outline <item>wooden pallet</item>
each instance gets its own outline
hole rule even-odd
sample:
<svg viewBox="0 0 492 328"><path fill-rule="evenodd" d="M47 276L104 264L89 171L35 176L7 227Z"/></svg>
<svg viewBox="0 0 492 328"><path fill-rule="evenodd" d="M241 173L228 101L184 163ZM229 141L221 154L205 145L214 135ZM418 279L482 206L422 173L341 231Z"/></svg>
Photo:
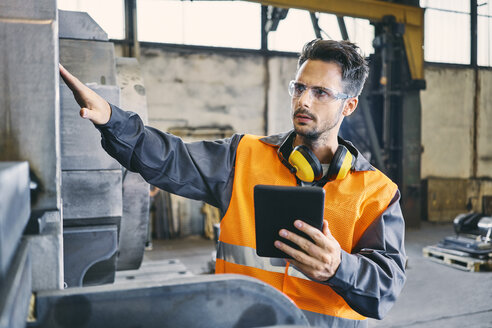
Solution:
<svg viewBox="0 0 492 328"><path fill-rule="evenodd" d="M467 253L459 251L447 249L435 246L428 246L423 248L423 255L433 261L439 263L447 265L461 270L473 272L486 271L490 271L492 268L492 259L479 259L470 257Z"/></svg>

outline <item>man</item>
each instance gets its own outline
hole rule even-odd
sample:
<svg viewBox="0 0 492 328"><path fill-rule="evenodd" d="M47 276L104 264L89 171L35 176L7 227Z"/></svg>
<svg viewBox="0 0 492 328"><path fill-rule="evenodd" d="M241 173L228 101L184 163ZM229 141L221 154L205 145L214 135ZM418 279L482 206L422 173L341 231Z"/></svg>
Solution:
<svg viewBox="0 0 492 328"><path fill-rule="evenodd" d="M73 92L81 108L80 115L92 121L101 132L103 148L128 169L139 172L148 182L170 192L194 199L199 199L218 207L223 215L216 266L216 273L239 273L258 278L270 284L291 298L304 311L312 325L332 327L367 327L366 317L381 318L388 312L402 288L405 280L404 223L399 204L400 195L396 185L368 163L352 144L337 137L343 118L353 113L368 72L367 64L355 45L347 41L313 40L305 45L299 59L296 77L290 84L292 117L294 129L286 133L265 137L238 135L222 140L185 143L175 136L145 126L137 115L110 105L61 67L61 75ZM315 185L325 189L326 196L323 232L298 219L294 226L279 230L279 235L300 246L301 252L277 240L275 246L293 258L288 260L258 257L255 252L253 189L256 184L285 185ZM302 146L320 172L313 182L302 181L288 158L295 146ZM339 163L343 168L348 162L349 168L330 173ZM299 236L300 230L312 238L313 242ZM345 154L340 162L340 149Z"/></svg>

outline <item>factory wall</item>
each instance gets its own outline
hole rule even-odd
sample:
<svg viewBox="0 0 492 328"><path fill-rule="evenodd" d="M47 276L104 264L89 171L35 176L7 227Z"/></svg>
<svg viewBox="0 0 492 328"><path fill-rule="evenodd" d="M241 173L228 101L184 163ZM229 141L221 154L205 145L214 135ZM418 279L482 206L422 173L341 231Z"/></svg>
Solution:
<svg viewBox="0 0 492 328"><path fill-rule="evenodd" d="M449 67L427 65L425 72L427 89L421 93L422 113L422 141L423 151L421 161L421 175L424 182L427 204L425 216L432 221L448 221L459 214L470 210L487 212L491 211L492 187L492 98L489 91L492 86L492 71L487 69L478 69Z"/></svg>
<svg viewBox="0 0 492 328"><path fill-rule="evenodd" d="M264 121L265 97L263 61L261 57L245 56L232 57L212 54L208 55L193 53L167 52L160 49L144 48L141 55L141 66L146 86L149 111L150 124L162 130L186 126L196 127L205 126L222 126L231 125L236 132L249 132L259 134L264 133Z"/></svg>
<svg viewBox="0 0 492 328"><path fill-rule="evenodd" d="M423 179L432 176L447 178L467 178L471 176L472 170L472 153L474 89L474 74L472 69L460 69L438 68L428 67L425 72L425 77L428 88L421 93L422 113L422 143L423 147L421 173Z"/></svg>
<svg viewBox="0 0 492 328"><path fill-rule="evenodd" d="M231 126L235 133L249 133L261 135L284 131L291 129L290 102L287 90L288 82L294 78L296 67L296 57L274 57L267 59L260 55L251 53L196 52L176 49L167 49L157 46L141 46L141 55L139 60L146 88L149 114L149 125L165 131L175 127ZM269 112L265 118L266 107Z"/></svg>
<svg viewBox="0 0 492 328"><path fill-rule="evenodd" d="M477 177L485 177L492 178L492 95L490 91L492 88L492 71L488 70L483 70L479 72L479 79L480 83L479 88L479 97L478 101L479 107L477 127L478 131L477 143L478 143L477 155L478 159L477 166Z"/></svg>

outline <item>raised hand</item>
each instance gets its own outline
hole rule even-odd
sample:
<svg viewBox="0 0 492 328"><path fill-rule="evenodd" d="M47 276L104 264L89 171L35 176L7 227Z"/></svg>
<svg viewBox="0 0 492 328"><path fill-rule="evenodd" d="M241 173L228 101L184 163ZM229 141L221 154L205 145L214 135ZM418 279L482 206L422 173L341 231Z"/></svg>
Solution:
<svg viewBox="0 0 492 328"><path fill-rule="evenodd" d="M101 97L69 72L60 64L59 67L60 71L60 75L72 92L75 99L81 108L79 113L82 118L89 119L95 124L106 124L109 120L111 116L111 108L107 101Z"/></svg>
<svg viewBox="0 0 492 328"><path fill-rule="evenodd" d="M279 241L274 242L276 247L293 258L287 260L296 266L301 271L308 276L319 281L326 281L334 275L340 264L341 260L341 247L337 241L330 232L328 226L328 222L324 219L323 232L297 219L294 223L296 228L305 233L313 239L314 243L292 232L285 229L280 230L279 235L291 241L301 247L302 251L293 248Z"/></svg>

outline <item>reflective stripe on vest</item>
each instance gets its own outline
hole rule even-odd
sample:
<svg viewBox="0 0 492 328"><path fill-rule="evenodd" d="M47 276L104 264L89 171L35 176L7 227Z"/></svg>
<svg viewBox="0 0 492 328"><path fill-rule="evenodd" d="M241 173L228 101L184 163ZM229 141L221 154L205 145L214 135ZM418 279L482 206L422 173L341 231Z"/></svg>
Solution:
<svg viewBox="0 0 492 328"><path fill-rule="evenodd" d="M285 260L260 257L256 255L256 246L253 191L255 185L260 184L295 186L297 181L292 173L282 164L277 155L277 148L263 143L255 136L245 135L240 141L236 154L233 188L230 204L221 222L219 241L219 247L216 264L216 273L234 273L247 275L261 280L278 289L290 298L303 310L330 316L354 320L362 320L366 318L353 310L340 295L327 285L311 280L293 266L286 264ZM381 173L377 171L367 171L349 172L345 179L329 182L324 186L326 196L324 217L328 222L331 233L339 243L342 249L350 253L369 225L386 209L397 189L396 185Z"/></svg>
<svg viewBox="0 0 492 328"><path fill-rule="evenodd" d="M256 250L252 248L229 244L219 241L217 253L217 258L221 259L230 263L257 268L266 271L280 273L286 273L290 276L311 281L311 279L292 265L287 265L287 262L283 259L276 259L261 257L256 254ZM278 262L275 264L271 263L273 262Z"/></svg>

